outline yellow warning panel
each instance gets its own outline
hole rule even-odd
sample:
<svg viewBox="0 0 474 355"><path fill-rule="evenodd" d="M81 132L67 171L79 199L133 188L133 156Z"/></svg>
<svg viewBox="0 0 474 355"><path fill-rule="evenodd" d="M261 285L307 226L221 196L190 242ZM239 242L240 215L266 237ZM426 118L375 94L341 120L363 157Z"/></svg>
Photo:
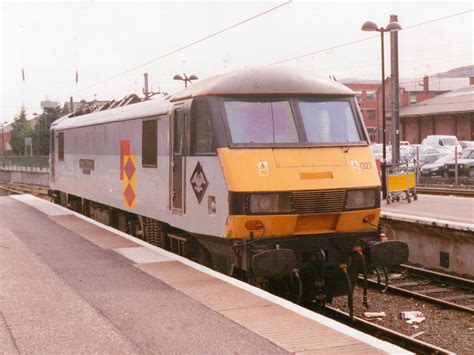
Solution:
<svg viewBox="0 0 474 355"><path fill-rule="evenodd" d="M409 172L405 174L395 175L389 175L387 178L387 187L389 192L392 191L402 191L410 189L413 189L415 186L415 175L413 172Z"/></svg>

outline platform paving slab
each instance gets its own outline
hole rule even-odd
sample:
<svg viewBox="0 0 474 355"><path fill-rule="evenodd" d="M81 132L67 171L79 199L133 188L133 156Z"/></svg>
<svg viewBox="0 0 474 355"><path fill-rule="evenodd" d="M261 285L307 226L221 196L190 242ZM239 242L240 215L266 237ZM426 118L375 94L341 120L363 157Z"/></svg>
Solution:
<svg viewBox="0 0 474 355"><path fill-rule="evenodd" d="M231 354L240 353L283 354L288 352L269 341L232 321L165 283L139 270L132 261L111 250L102 249L76 233L66 229L36 210L7 197L0 197L0 211L8 211L8 219L3 212L0 217L1 235L2 254L9 256L1 259L2 280L7 280L1 290L1 309L20 353L153 353L176 353L199 354L206 353Z"/></svg>
<svg viewBox="0 0 474 355"><path fill-rule="evenodd" d="M16 200L23 202L42 212L34 211L25 205L9 210L9 214L28 211L36 219L29 222L47 223L36 231L49 230L42 238L34 237L30 227L24 226L14 231L25 244L39 256L75 292L96 309L142 352L217 353L297 353L338 354L407 353L401 349L338 324L267 293L210 270L187 260L75 214L59 206L49 205L42 209L46 201L39 201L30 196L15 196ZM114 246L115 241L122 238L131 243ZM162 339L166 335L165 344L153 343L153 339ZM0 198L0 211L5 201ZM187 347L181 345L187 341Z"/></svg>

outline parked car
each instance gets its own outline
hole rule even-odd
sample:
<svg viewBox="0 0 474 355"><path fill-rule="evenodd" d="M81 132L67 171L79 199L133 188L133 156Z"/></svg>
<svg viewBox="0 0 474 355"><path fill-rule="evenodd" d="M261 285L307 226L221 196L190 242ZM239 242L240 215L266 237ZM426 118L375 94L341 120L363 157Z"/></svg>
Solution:
<svg viewBox="0 0 474 355"><path fill-rule="evenodd" d="M432 147L427 145L417 144L410 145L413 149L415 153L414 153L416 156L416 152L418 149L419 154L437 154L437 150Z"/></svg>
<svg viewBox="0 0 474 355"><path fill-rule="evenodd" d="M443 176L446 172L445 168L445 164L449 162L454 160L453 156L450 154L442 157L437 160L433 163L429 164L425 164L420 170L421 175L424 176Z"/></svg>
<svg viewBox="0 0 474 355"><path fill-rule="evenodd" d="M463 151L461 157L457 160L458 168L458 176L466 176L474 178L474 147L471 148L468 148ZM446 162L444 166L444 171L446 176L451 176L455 174L455 163L454 158L453 160Z"/></svg>
<svg viewBox="0 0 474 355"><path fill-rule="evenodd" d="M459 141L459 142L463 149L467 148L474 147L474 141Z"/></svg>
<svg viewBox="0 0 474 355"><path fill-rule="evenodd" d="M451 135L429 135L423 140L422 144L433 147L439 153L454 153L457 147L458 156L462 151L462 147L459 143L456 137Z"/></svg>
<svg viewBox="0 0 474 355"><path fill-rule="evenodd" d="M371 146L375 160L380 160L383 154L383 145L381 144L372 144Z"/></svg>
<svg viewBox="0 0 474 355"><path fill-rule="evenodd" d="M414 171L416 168L417 163L420 169L424 166L428 164L432 164L436 162L439 159L446 156L446 154L420 154L418 164L416 161L416 157L411 158L408 162L408 166L407 166L409 171ZM402 163L401 166L406 166L406 163Z"/></svg>

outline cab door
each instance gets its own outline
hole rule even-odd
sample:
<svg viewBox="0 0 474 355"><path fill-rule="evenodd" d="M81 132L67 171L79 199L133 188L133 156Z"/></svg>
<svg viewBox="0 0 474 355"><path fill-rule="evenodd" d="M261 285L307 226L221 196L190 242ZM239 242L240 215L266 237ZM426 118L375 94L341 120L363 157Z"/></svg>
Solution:
<svg viewBox="0 0 474 355"><path fill-rule="evenodd" d="M173 213L182 214L184 213L185 190L185 184L184 182L185 176L185 121L186 117L184 113L182 105L174 108L172 119L170 126L171 143L170 156L170 208Z"/></svg>

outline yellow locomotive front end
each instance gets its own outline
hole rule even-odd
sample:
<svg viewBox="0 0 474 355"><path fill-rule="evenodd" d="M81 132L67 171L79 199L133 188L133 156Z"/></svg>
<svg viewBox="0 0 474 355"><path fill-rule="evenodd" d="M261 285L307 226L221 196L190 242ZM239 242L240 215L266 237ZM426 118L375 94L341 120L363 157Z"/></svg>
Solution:
<svg viewBox="0 0 474 355"><path fill-rule="evenodd" d="M231 258L231 272L282 296L302 302L321 305L335 296L352 293L358 274L372 268L399 264L406 261L408 250L404 243L382 240L378 226L380 211L380 181L366 131L353 94L340 93L332 95L289 95L229 96L216 99L223 119L227 145L217 149L229 194L229 212L223 237L232 240L234 254Z"/></svg>
<svg viewBox="0 0 474 355"><path fill-rule="evenodd" d="M249 239L249 230L245 226L252 223L260 225L259 238L271 238L312 234L331 233L359 232L376 230L380 213L380 181L370 147L315 147L299 149L290 148L256 149L237 150L223 149L218 152L224 167L224 174L230 191L231 209L225 231L225 237Z"/></svg>

